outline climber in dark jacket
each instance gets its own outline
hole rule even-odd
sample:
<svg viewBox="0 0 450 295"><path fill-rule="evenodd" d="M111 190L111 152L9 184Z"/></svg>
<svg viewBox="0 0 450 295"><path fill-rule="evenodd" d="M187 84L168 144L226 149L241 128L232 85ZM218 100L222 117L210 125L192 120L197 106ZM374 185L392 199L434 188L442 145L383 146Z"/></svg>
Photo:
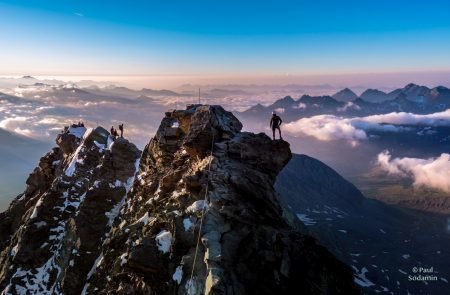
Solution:
<svg viewBox="0 0 450 295"><path fill-rule="evenodd" d="M270 123L270 127L272 128L273 134L273 140L275 140L275 131L277 128L279 132L279 136L282 141L282 139L280 126L282 123L282 119L275 113L277 112L272 112L272 117Z"/></svg>
<svg viewBox="0 0 450 295"><path fill-rule="evenodd" d="M121 138L123 138L123 131L124 131L123 127L123 123L119 125L120 135Z"/></svg>
<svg viewBox="0 0 450 295"><path fill-rule="evenodd" d="M114 127L113 125L110 130L110 134L112 141L115 141L117 132Z"/></svg>

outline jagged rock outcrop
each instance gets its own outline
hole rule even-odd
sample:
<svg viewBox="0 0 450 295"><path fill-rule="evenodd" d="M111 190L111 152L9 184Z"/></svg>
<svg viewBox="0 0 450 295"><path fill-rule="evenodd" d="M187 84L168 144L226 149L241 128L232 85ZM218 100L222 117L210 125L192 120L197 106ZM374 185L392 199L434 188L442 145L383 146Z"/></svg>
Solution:
<svg viewBox="0 0 450 295"><path fill-rule="evenodd" d="M309 294L327 293L332 294L350 294L359 292L353 284L351 271L311 238L292 229L282 217L282 209L278 203L273 186L276 175L289 160L291 156L288 142L273 141L265 135L240 132L242 125L232 114L217 106L205 106L193 105L182 111L167 112L156 135L144 149L137 177L120 216L111 232L86 289L88 293L99 294L117 293L122 294ZM197 237L200 231L200 241L196 258ZM202 223L202 211L206 209Z"/></svg>
<svg viewBox="0 0 450 295"><path fill-rule="evenodd" d="M41 186L39 181L31 181L26 193L15 200L6 215L11 219L7 224L0 222L3 237L9 239L2 248L1 261L0 286L4 294L28 294L25 288L36 290L35 294L181 294L355 294L359 292L354 284L351 270L311 238L294 228L280 204L273 186L277 174L291 158L289 143L282 141L273 141L264 134L241 132L242 124L229 112L218 106L192 105L186 109L167 112L155 136L145 148L140 159L138 171L133 181L139 152L133 145L120 138L111 145L106 139L104 130L97 130L86 136L78 136L74 145L67 142L46 157L53 168L46 172L39 167L35 179L49 179ZM11 216L15 206L25 213L19 220ZM64 136L72 141L72 136Z"/></svg>
<svg viewBox="0 0 450 295"><path fill-rule="evenodd" d="M132 182L137 168L140 152L133 144L122 138L117 139L114 143L108 142L108 134L104 129L99 127L94 130L81 127L71 127L57 138L58 146L40 160L39 165L28 178L26 191L14 200L7 211L0 214L0 294L80 294L85 284L86 277L101 249L102 244Z"/></svg>

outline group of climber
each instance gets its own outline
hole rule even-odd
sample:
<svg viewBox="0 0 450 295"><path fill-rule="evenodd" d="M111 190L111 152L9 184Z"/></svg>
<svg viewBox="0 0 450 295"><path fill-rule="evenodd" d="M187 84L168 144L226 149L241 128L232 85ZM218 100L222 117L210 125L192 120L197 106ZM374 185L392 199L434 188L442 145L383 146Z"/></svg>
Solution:
<svg viewBox="0 0 450 295"><path fill-rule="evenodd" d="M78 123L75 123L70 126L73 128L81 127L85 127L85 126L83 121L79 121Z"/></svg>
<svg viewBox="0 0 450 295"><path fill-rule="evenodd" d="M110 130L111 138L112 136L113 141L119 137L119 134L117 130L113 125ZM124 126L123 122L122 124L119 125L120 137L123 138Z"/></svg>
<svg viewBox="0 0 450 295"><path fill-rule="evenodd" d="M70 125L70 128L74 128L83 127L85 126L83 121L79 121L78 123L74 123ZM65 126L62 130L61 128L61 134L68 133L69 131L69 126Z"/></svg>

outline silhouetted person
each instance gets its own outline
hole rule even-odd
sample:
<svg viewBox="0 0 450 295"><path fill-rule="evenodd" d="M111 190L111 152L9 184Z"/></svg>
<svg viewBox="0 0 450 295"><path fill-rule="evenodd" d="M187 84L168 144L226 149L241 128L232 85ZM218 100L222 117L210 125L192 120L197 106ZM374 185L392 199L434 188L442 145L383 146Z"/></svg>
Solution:
<svg viewBox="0 0 450 295"><path fill-rule="evenodd" d="M123 123L119 125L120 135L121 138L123 138L123 130L124 132L123 127Z"/></svg>
<svg viewBox="0 0 450 295"><path fill-rule="evenodd" d="M114 127L113 125L110 130L110 134L112 141L115 141L116 137L115 135L117 132Z"/></svg>
<svg viewBox="0 0 450 295"><path fill-rule="evenodd" d="M116 129L114 131L114 137L117 138L118 137L118 133Z"/></svg>
<svg viewBox="0 0 450 295"><path fill-rule="evenodd" d="M274 112L273 111L272 116L270 123L270 127L272 128L273 134L273 140L275 140L275 131L277 128L279 132L279 136L282 141L282 139L280 126L282 123L282 119Z"/></svg>

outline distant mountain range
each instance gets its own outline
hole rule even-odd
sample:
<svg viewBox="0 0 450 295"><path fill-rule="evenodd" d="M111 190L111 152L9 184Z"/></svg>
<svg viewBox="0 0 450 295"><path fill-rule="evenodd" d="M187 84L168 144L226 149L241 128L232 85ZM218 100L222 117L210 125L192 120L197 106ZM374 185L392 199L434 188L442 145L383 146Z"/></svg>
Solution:
<svg viewBox="0 0 450 295"><path fill-rule="evenodd" d="M425 86L421 86L413 84L408 84L403 88L397 89L389 93L385 93L375 89L369 89L364 91L358 98L354 92L347 88L342 90L331 96L315 96L303 95L298 99L294 99L290 96L285 97L276 101L272 105L265 106L258 104L241 113L245 116L254 117L259 117L262 113L265 116L273 110L278 110L287 121L294 120L302 117L311 116L322 114L333 114L343 116L365 116L375 114L381 114L393 112L409 112L419 114L427 114L445 110L450 107L450 89L440 86L431 89Z"/></svg>
<svg viewBox="0 0 450 295"><path fill-rule="evenodd" d="M141 90L135 90L125 87L121 86L109 85L111 86L101 87L94 86L83 88L92 93L106 95L104 93L127 98L150 97L158 97L162 96L171 97L181 97L187 95L179 93L169 90L165 89L158 90L146 88L142 88Z"/></svg>
<svg viewBox="0 0 450 295"><path fill-rule="evenodd" d="M388 100L392 100L396 98L400 95L404 95L406 99L416 102L425 102L428 97L434 96L430 93L433 90L425 86L421 86L411 83L402 88L397 89L388 93L381 91L377 89L367 89L359 96L362 100L373 103L380 103ZM346 102L353 101L357 99L358 97L353 91L348 88L346 88L331 96L335 99L339 101ZM441 86L432 89L436 89L442 88L446 88Z"/></svg>

